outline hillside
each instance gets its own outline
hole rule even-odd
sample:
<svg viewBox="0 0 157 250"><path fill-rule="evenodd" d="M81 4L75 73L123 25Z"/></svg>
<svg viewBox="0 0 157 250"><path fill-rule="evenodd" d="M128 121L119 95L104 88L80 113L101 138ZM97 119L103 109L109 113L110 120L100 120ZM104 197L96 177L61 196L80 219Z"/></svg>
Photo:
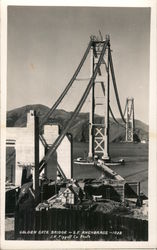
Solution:
<svg viewBox="0 0 157 250"><path fill-rule="evenodd" d="M40 104L35 104L37 105L29 105L12 110L8 111L7 114L7 126L10 127L22 127L26 126L27 113L31 110L36 110L37 116L38 114L40 121L49 110L50 109L48 107ZM88 141L88 132L89 114L87 113L80 113L73 124L72 124L71 128L69 132L73 134L74 141L80 141L84 142ZM60 124L61 130L65 127L72 114L72 112L68 112L64 110L55 110L51 117L48 119L47 124L51 123L55 123ZM117 142L121 141L125 139L125 128L121 126L114 122L112 118L110 118L110 142ZM136 133L140 140L144 139L148 140L148 125L138 120L135 120ZM100 123L100 125L103 121L103 118L99 116L96 116L95 121L96 123ZM122 123L121 119L118 119L119 123Z"/></svg>

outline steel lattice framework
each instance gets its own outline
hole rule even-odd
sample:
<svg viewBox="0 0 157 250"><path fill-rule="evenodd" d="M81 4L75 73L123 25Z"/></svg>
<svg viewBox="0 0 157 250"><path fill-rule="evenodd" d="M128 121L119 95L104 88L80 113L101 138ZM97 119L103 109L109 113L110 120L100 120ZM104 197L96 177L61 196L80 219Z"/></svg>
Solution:
<svg viewBox="0 0 157 250"><path fill-rule="evenodd" d="M95 133L94 135L95 139L94 141L95 145L94 147L95 151L94 149L95 154L103 153L104 149L104 127L100 126L102 127L97 127L99 126L95 127Z"/></svg>

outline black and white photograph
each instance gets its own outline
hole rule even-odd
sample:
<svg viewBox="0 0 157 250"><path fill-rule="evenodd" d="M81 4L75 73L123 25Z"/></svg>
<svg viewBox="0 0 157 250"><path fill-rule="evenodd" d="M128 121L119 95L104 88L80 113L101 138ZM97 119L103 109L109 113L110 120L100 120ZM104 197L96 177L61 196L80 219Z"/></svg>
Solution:
<svg viewBox="0 0 157 250"><path fill-rule="evenodd" d="M152 213L155 209L156 195L155 187L156 161L152 162L151 158L155 159L156 140L155 131L150 129L155 127L154 114L156 110L153 92L152 74L151 61L152 13L153 9L151 5L136 6L74 5L59 5L33 4L14 4L10 1L5 10L6 27L5 32L7 39L5 47L6 51L6 76L1 78L7 81L2 83L1 100L2 119L4 119L5 133L1 133L2 139L1 183L3 195L1 207L1 219L3 226L1 233L3 244L22 244L24 249L26 243L39 241L44 244L58 242L67 244L94 244L98 243L104 248L106 243L141 243L141 246L150 246L149 242L152 236L152 248L155 235L153 231L156 215L152 218Z"/></svg>

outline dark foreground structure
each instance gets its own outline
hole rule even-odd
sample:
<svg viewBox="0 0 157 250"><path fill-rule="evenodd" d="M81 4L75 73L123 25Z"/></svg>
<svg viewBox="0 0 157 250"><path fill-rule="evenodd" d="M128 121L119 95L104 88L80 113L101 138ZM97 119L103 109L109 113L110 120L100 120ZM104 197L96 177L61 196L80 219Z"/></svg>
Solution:
<svg viewBox="0 0 157 250"><path fill-rule="evenodd" d="M148 241L148 221L139 219L131 218L123 215L109 214L105 214L101 212L90 211L71 209L67 209L53 208L51 209L44 209L35 212L34 217L34 222L30 221L30 214L29 212L25 214L25 219L23 220L23 224L18 224L16 220L15 229L15 239L20 240L81 240L85 241L92 240L98 240L115 241L119 240L136 241Z"/></svg>

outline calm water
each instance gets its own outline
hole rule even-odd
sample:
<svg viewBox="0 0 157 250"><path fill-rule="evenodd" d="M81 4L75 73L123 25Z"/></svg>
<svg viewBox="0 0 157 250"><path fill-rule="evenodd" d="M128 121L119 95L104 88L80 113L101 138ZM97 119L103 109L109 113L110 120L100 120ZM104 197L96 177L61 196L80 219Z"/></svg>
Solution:
<svg viewBox="0 0 157 250"><path fill-rule="evenodd" d="M147 145L138 144L132 145L113 144L111 148L111 152L112 160L116 160L122 158L125 160L125 165L117 166L115 166L109 167L113 170L119 174L123 177L128 181L133 182L135 181L140 182L141 186L141 191L147 195L148 195L148 149ZM102 170L100 170L92 165L91 166L74 164L73 168L73 172L74 178L99 178L102 174ZM75 158L79 156L83 157L84 156L84 152L88 150L87 145L85 144L77 144L75 145L76 151L75 149L74 154Z"/></svg>
<svg viewBox="0 0 157 250"><path fill-rule="evenodd" d="M119 144L115 143L110 145L110 152L112 160L117 160L121 158L125 159L125 165L123 166L119 166L109 167L113 170L119 174L123 177L128 181L139 181L141 184L141 191L148 195L148 145L136 144ZM97 168L92 165L82 165L74 164L73 167L73 174L74 178L78 179L83 178L99 178L102 174L102 170ZM88 150L88 144L86 143L75 143L74 146L74 159L75 159L80 156L81 157L86 157ZM7 165L7 175L11 180L11 167L14 167L15 162L15 158L10 162ZM52 178L54 177L52 172L54 172L52 168L52 166L50 166L49 169L49 174ZM9 151L7 152L8 156L13 152ZM54 164L53 163L54 168L56 169Z"/></svg>

